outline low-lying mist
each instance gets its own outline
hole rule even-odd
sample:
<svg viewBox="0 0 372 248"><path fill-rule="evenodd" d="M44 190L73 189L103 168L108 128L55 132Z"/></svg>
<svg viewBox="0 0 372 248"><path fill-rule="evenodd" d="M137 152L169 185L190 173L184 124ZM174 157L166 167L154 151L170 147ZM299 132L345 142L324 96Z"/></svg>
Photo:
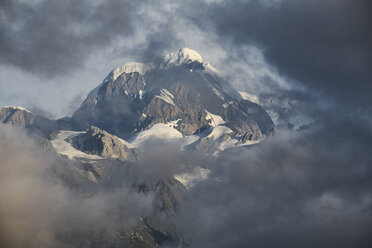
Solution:
<svg viewBox="0 0 372 248"><path fill-rule="evenodd" d="M183 191L181 208L175 215L174 221L177 228L187 240L187 247L355 247L368 247L372 242L369 234L372 229L372 175L370 154L372 137L369 127L358 121L345 119L322 125L318 124L304 131L278 131L276 135L268 138L257 145L225 151L218 156L210 156L202 151L194 152L180 151L173 147L159 141L150 142L143 159L128 172L117 171L115 180L128 180L133 182L101 186L92 194L86 195L64 183L55 172L56 166L64 166L50 154L43 151L21 131L6 127L0 127L0 219L0 237L1 247L65 247L56 237L61 233L75 232L84 233L135 227L139 217L148 216L154 213L154 195L138 193L129 186L134 182L146 182L190 171L197 165L211 171L208 178ZM155 149L151 144L158 144Z"/></svg>
<svg viewBox="0 0 372 248"><path fill-rule="evenodd" d="M42 150L36 143L20 130L0 125L0 247L57 247L62 246L56 238L59 233L84 233L121 228L129 228L135 225L139 217L148 215L152 208L153 198L151 194L144 195L125 187L117 188L108 188L102 189L90 195L85 195L80 191L70 187L60 180L55 172L62 169L56 167L66 166L59 162L51 155Z"/></svg>

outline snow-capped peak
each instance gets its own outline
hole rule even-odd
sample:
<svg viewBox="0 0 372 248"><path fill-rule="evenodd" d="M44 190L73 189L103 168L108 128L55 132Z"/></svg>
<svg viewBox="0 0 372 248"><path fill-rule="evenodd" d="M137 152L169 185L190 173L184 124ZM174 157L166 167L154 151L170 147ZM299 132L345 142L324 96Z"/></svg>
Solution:
<svg viewBox="0 0 372 248"><path fill-rule="evenodd" d="M200 63L203 63L203 60L200 54L196 51L185 47L177 52L168 54L164 57L164 61L167 66L172 65L181 66L179 65L185 64L196 61Z"/></svg>
<svg viewBox="0 0 372 248"><path fill-rule="evenodd" d="M112 71L112 78L114 81L118 77L123 73L128 73L137 72L143 75L144 74L148 71L152 69L154 67L152 64L148 63L132 62L130 62L116 68Z"/></svg>
<svg viewBox="0 0 372 248"><path fill-rule="evenodd" d="M99 90L101 86L110 81L116 80L121 74L126 73L130 73L137 72L144 75L150 70L159 69L166 70L173 67L177 67L190 64L194 62L198 62L201 66L198 68L211 74L219 74L219 71L212 66L207 61L203 61L203 59L200 54L196 51L192 49L186 47L176 52L170 53L164 56L163 61L159 64L147 63L133 62L129 62L112 70L106 77L100 85L99 85L88 94L88 98L97 95ZM189 68L190 72L195 68Z"/></svg>
<svg viewBox="0 0 372 248"><path fill-rule="evenodd" d="M4 106L3 108L9 109L8 108L19 110L24 111L31 113L32 112L27 109L23 107L19 106Z"/></svg>
<svg viewBox="0 0 372 248"><path fill-rule="evenodd" d="M151 63L130 62L127 63L112 70L106 77L100 85L99 85L88 94L88 97L91 97L97 95L99 90L103 84L104 84L110 81L115 81L121 74L125 73L129 73L138 72L138 73L143 75L150 70L154 69L155 66Z"/></svg>
<svg viewBox="0 0 372 248"><path fill-rule="evenodd" d="M198 68L201 69L207 72L214 74L219 74L218 70L209 64L209 62L203 60L203 59L200 54L196 51L192 49L186 47L176 52L170 53L164 56L163 62L161 63L160 68L161 69L166 70L173 67L178 67L184 65L188 65L197 62L201 64L202 65ZM196 68L192 66L188 68L191 72L192 71Z"/></svg>

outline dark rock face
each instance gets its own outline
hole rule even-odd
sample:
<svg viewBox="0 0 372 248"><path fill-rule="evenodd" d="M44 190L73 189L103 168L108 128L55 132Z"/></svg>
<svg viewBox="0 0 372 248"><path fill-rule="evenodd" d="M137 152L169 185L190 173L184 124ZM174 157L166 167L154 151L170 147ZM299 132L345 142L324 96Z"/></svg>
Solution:
<svg viewBox="0 0 372 248"><path fill-rule="evenodd" d="M187 135L198 133L212 126L211 121L206 118L209 113L222 117L226 125L238 134L252 133L252 139L260 139L264 135L270 135L274 130L274 124L268 115L259 105L246 100L242 100L239 94L216 72L211 71L208 63L188 59L182 58L172 59L177 62L170 63L171 59L158 65L154 65L151 70L133 72L123 71L115 78L111 72L102 84L90 93L81 106L73 115L72 122L75 129L85 129L91 125L104 129L111 133L127 138L140 131L148 129L157 123L165 123L177 121L176 127L182 134Z"/></svg>
<svg viewBox="0 0 372 248"><path fill-rule="evenodd" d="M85 129L92 125L99 127L111 133L119 134L132 132L138 118L137 112L140 107L141 103L138 92L144 89L144 80L143 76L136 72L135 73L123 74L113 81L109 81L105 83L97 90L97 94L92 94L84 101L82 105L75 113L72 118L72 122L77 129Z"/></svg>

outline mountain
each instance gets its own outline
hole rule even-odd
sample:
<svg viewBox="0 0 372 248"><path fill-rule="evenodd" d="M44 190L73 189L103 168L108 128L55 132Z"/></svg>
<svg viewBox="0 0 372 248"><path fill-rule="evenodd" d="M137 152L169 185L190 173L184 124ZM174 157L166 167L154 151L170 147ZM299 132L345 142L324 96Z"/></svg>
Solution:
<svg viewBox="0 0 372 248"><path fill-rule="evenodd" d="M100 85L93 89L71 118L52 120L37 115L21 107L5 107L0 109L0 123L23 128L39 140L45 149L55 157L54 175L74 190L89 198L105 189L109 191L123 189L153 197L151 214L140 217L133 228L119 226L113 230L96 230L83 234L73 231L65 233L58 233L59 241L70 247L158 247L162 245L174 247L188 243L187 237L179 231L176 224L177 215L187 199L186 193L199 182L207 180L211 173L207 166L200 164L191 164L173 158L172 152L183 155L196 154L200 151L206 156L219 156L220 152L256 144L274 132L274 125L268 114L257 103L257 99L247 93L236 91L221 75L218 70L202 59L201 55L192 49L185 48L165 56L161 61L150 63L131 62L116 68L110 72ZM154 161L153 157L155 149L159 147L165 160Z"/></svg>
<svg viewBox="0 0 372 248"><path fill-rule="evenodd" d="M233 89L227 81L223 79L219 72L207 62L195 51L187 47L177 52L166 55L161 62L153 63L143 63L131 62L117 68L110 72L100 85L91 91L79 108L73 115L71 119L72 126L78 130L83 130L93 125L124 138L128 138L142 131L147 130L159 123L170 125L184 136L197 134L218 125L223 125L229 128L237 135L246 135L251 140L258 140L273 133L274 125L267 113L257 104L242 98L238 92Z"/></svg>

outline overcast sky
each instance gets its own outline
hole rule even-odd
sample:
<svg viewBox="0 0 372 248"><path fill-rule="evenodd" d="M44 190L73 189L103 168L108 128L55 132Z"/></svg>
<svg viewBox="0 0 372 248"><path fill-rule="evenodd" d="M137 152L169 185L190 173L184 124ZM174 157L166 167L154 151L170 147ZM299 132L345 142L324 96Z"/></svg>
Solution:
<svg viewBox="0 0 372 248"><path fill-rule="evenodd" d="M372 36L372 2L368 0L160 0L131 1L119 0L106 1L100 0L1 0L0 5L0 105L20 105L51 118L57 118L72 114L90 90L99 84L112 69L130 61L146 62L186 46L196 50L228 79L235 88L258 96L261 104L275 121L279 130L278 134L245 152L238 151L226 154L216 160L212 158L193 161L211 170L211 177L190 191L189 199L179 217L179 226L191 239L195 247L246 247L247 243L255 247L303 247L304 242L310 247L371 247L370 233L372 220Z"/></svg>

